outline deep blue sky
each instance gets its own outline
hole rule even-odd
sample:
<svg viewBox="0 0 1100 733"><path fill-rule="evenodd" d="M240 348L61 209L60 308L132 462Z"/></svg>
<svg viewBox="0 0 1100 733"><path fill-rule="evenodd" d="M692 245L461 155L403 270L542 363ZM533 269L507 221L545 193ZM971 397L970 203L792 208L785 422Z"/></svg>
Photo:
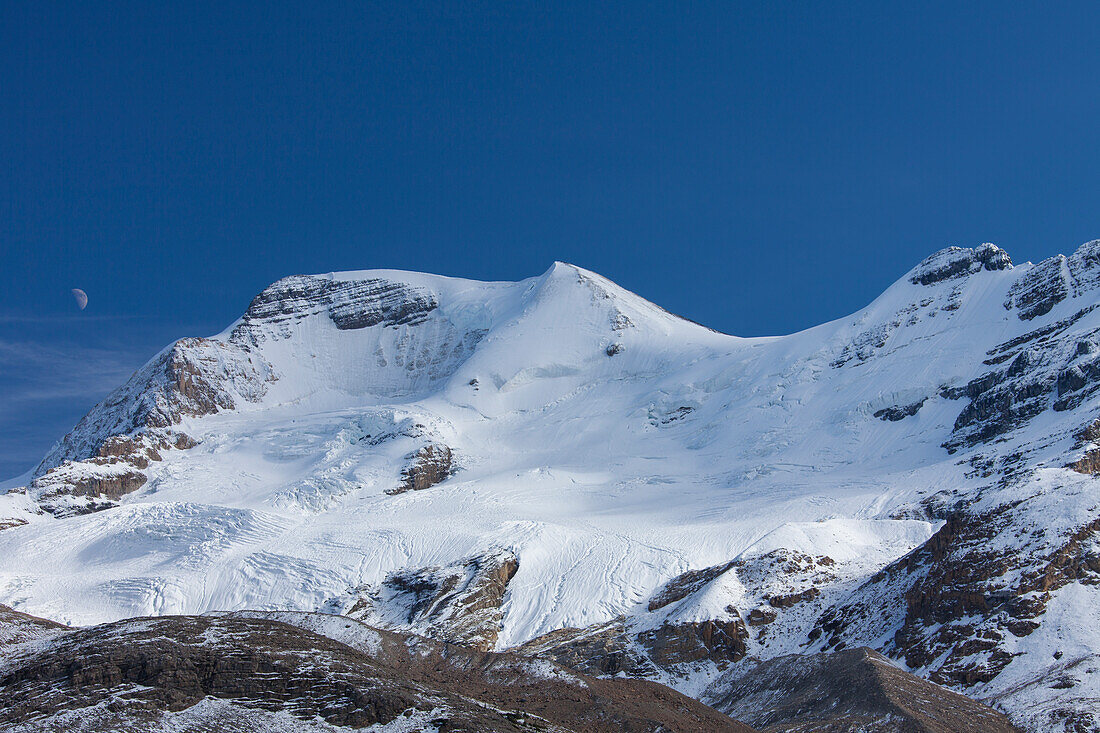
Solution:
<svg viewBox="0 0 1100 733"><path fill-rule="evenodd" d="M996 241L1020 261L1068 251L1100 234L1100 4L1090 3L856 3L628 3L175 3L3 3L0 23L0 478L26 470L89 407L169 340L219 331L268 283L286 274L377 267L415 269L483 279L517 279L541 273L557 258L590 268L678 313L739 336L790 332L855 311L928 253L945 245ZM78 314L68 293L73 286L89 292L89 309Z"/></svg>

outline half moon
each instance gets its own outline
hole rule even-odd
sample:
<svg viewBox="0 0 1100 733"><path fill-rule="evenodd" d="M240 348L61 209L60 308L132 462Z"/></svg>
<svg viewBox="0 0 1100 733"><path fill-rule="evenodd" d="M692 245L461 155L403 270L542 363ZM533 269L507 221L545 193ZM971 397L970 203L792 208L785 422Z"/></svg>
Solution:
<svg viewBox="0 0 1100 733"><path fill-rule="evenodd" d="M88 303L88 296L82 289L74 288L71 292L80 310L84 310Z"/></svg>

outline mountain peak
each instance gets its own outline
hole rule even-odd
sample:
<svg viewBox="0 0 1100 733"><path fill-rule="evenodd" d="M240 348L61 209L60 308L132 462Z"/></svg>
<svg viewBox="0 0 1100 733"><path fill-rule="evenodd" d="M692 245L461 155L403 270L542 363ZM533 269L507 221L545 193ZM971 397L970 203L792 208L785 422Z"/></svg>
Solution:
<svg viewBox="0 0 1100 733"><path fill-rule="evenodd" d="M1009 254L1004 250L991 243L985 243L975 248L966 248L953 246L939 250L926 258L908 274L908 279L912 284L930 285L966 276L983 270L988 271L1011 269L1013 265Z"/></svg>

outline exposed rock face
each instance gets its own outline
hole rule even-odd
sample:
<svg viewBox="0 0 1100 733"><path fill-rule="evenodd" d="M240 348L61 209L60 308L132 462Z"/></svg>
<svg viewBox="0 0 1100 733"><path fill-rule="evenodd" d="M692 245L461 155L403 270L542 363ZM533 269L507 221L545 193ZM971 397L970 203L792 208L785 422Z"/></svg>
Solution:
<svg viewBox="0 0 1100 733"><path fill-rule="evenodd" d="M679 675L683 668L707 661L720 670L745 656L747 632L742 620L668 623L641 629L636 622L621 617L613 621L583 628L563 628L535 638L515 649L517 653L552 660L556 663L593 675L623 675L644 679L663 679L665 675Z"/></svg>
<svg viewBox="0 0 1100 733"><path fill-rule="evenodd" d="M58 487L57 492L76 497L117 499L136 490L145 484L147 480L145 474L138 471L124 469L99 475L83 471L77 474L69 481L64 482L63 488ZM51 482L42 478L32 484L33 489L49 489ZM65 472L54 469L50 479L60 479ZM48 500L56 496L45 493L42 496L44 507L49 507ZM104 464L111 467L116 464Z"/></svg>
<svg viewBox="0 0 1100 733"><path fill-rule="evenodd" d="M983 270L1000 270L1012 268L1012 263L1008 253L992 244L987 243L973 249L954 247L950 247L939 251L925 259L911 276L910 281L915 284L930 285L965 276Z"/></svg>
<svg viewBox="0 0 1100 733"><path fill-rule="evenodd" d="M873 413L874 417L887 421L895 422L917 414L926 400L922 400L911 404L896 406L881 409Z"/></svg>
<svg viewBox="0 0 1100 733"><path fill-rule="evenodd" d="M1100 449L1089 449L1081 458L1079 458L1068 466L1079 473L1091 475L1100 475Z"/></svg>
<svg viewBox="0 0 1100 733"><path fill-rule="evenodd" d="M775 608L781 609L785 608L789 608L799 603L812 600L818 597L819 593L818 588L809 588L800 592L772 596L768 598L768 603Z"/></svg>
<svg viewBox="0 0 1100 733"><path fill-rule="evenodd" d="M543 663L506 655L478 653L425 640L373 630L349 619L315 614L246 613L215 617L168 617L133 620L58 634L44 643L17 648L0 663L0 724L22 731L74 730L99 731L215 729L232 720L240 729L329 730L324 724L355 728L392 723L406 731L751 731L716 711L656 684L639 681L592 679Z"/></svg>
<svg viewBox="0 0 1100 733"><path fill-rule="evenodd" d="M525 643L516 649L518 653L548 659L577 670L596 675L625 675L637 678L663 679L666 674L678 674L681 668L708 661L720 670L745 656L747 632L741 619L694 622L665 623L652 628L640 628L634 621L624 617L606 623L580 629L570 628L557 630Z"/></svg>
<svg viewBox="0 0 1100 733"><path fill-rule="evenodd" d="M816 608L821 591L837 581L836 563L831 557L822 555L813 556L793 550L781 549L755 557L737 561L733 566L739 580L747 589L746 600L750 600L759 619L797 607L801 610Z"/></svg>
<svg viewBox="0 0 1100 733"><path fill-rule="evenodd" d="M418 450L410 459L410 463L403 469L400 485L386 493L398 494L411 490L421 490L429 488L445 480L453 474L452 450L446 445L430 444Z"/></svg>
<svg viewBox="0 0 1100 733"><path fill-rule="evenodd" d="M1031 270L1014 285L1005 304L1006 309L1015 308L1020 320L1030 320L1048 313L1056 305L1068 297L1076 297L1084 292L1095 288L1100 280L1100 240L1094 240L1083 245L1070 257L1059 255L1043 261Z"/></svg>
<svg viewBox="0 0 1100 733"><path fill-rule="evenodd" d="M777 613L773 611L769 611L761 608L755 608L748 614L747 622L749 626L763 626L773 623L777 617Z"/></svg>
<svg viewBox="0 0 1100 733"><path fill-rule="evenodd" d="M594 675L624 675L636 678L665 679L668 674L677 675L685 668L701 662L708 662L721 669L744 657L747 633L741 620L667 623L650 628L641 628L631 619L622 617L609 622L580 629L572 628L559 629L520 645L514 651L528 656L549 659L568 667Z"/></svg>
<svg viewBox="0 0 1100 733"><path fill-rule="evenodd" d="M1072 309L1062 303L1095 291L1100 278L1098 242L1089 242L1070 257L1055 257L1031 268L1012 284L1004 306L1034 327L987 350L980 374L964 385L941 390L940 398L965 400L943 445L950 453L963 453L969 478L989 480L980 491L933 507L937 500L928 499L929 515L946 518L944 526L922 547L887 567L848 599L825 610L810 634L812 648L837 649L856 639L889 638L879 649L936 681L980 697L1004 686L997 680L1020 655L1021 641L1037 631L1055 593L1072 585L1087 588L1095 586L1098 550L1096 505L1066 514L1043 482L1043 465L1063 466L1090 477L1097 469L1099 432L1092 421L1076 433L1055 422L1059 413L1079 411L1075 424L1095 419L1094 399L1100 392L1100 354L1093 302L1084 299ZM1057 705L1029 719L1044 730L1092 729L1082 705ZM1060 425L1060 429L1027 430L1043 422ZM1059 477L1057 487L1077 485L1072 479ZM1094 494L1096 488L1084 483L1077 491ZM875 416L887 419L897 416L886 410ZM1048 314L1059 306L1057 320Z"/></svg>
<svg viewBox="0 0 1100 733"><path fill-rule="evenodd" d="M962 388L945 390L943 396L953 399L966 398L970 400L957 417L951 437L943 446L951 452L989 442L1023 426L1048 409L1059 412L1072 409L1100 390L1100 349L1093 346L1100 337L1096 330L1075 328L1075 324L1092 311L1092 306L1064 320L1048 325L990 349L986 363L998 366L972 380Z"/></svg>
<svg viewBox="0 0 1100 733"><path fill-rule="evenodd" d="M1065 266L1065 257L1060 256L1043 261L1017 282L1010 293L1004 307L1011 309L1015 307L1018 317L1022 320L1030 320L1046 314L1056 305L1069 295L1069 285L1063 273Z"/></svg>
<svg viewBox="0 0 1100 733"><path fill-rule="evenodd" d="M724 565L713 566L705 569L689 571L678 576L669 581L657 591L649 602L647 608L652 612L681 600L694 593L735 566L736 562L731 562Z"/></svg>
<svg viewBox="0 0 1100 733"><path fill-rule="evenodd" d="M623 672L628 677L643 678L657 675L659 671L634 644L634 640L626 618L622 617L609 622L580 629L574 628L559 629L527 642L513 650L519 654L552 660L557 663L588 674L613 676Z"/></svg>
<svg viewBox="0 0 1100 733"><path fill-rule="evenodd" d="M768 733L819 733L846 731L869 733L1013 733L1017 730L1004 715L982 704L916 677L900 669L883 656L866 647L823 655L795 655L779 657L765 661L745 661L709 686L702 698L711 705Z"/></svg>
<svg viewBox="0 0 1100 733"><path fill-rule="evenodd" d="M185 434L171 429L185 418L198 417L236 408L241 401L256 402L265 393L268 383L275 378L267 364L231 343L190 337L177 342L135 373L128 382L90 411L65 438L52 449L35 470L30 488L45 510L61 517L112 508L119 498L142 487L148 481L144 471L153 462L162 460L163 450L192 448L195 442Z"/></svg>
<svg viewBox="0 0 1100 733"><path fill-rule="evenodd" d="M813 556L793 550L781 549L767 553L700 570L689 571L670 580L655 593L648 605L648 611L654 611L684 599L704 588L732 570L739 581L750 589L749 598L753 592L776 608L790 607L800 600L808 600L816 597L817 585L829 583L836 578L831 569L836 562L827 556ZM788 590L796 587L801 590L788 592L774 592L778 589Z"/></svg>
<svg viewBox="0 0 1100 733"><path fill-rule="evenodd" d="M154 462L162 461L161 452L170 449L186 449L194 446L194 441L185 434L158 430L129 436L113 436L104 441L95 455L80 461L68 461L49 469L32 480L29 488L43 510L60 517L99 511L115 506L120 498L141 488L148 480L145 470Z"/></svg>
<svg viewBox="0 0 1100 733"><path fill-rule="evenodd" d="M348 599L339 599L333 603L333 611L346 606L346 615L385 628L411 630L429 637L485 651L495 648L503 617L501 609L508 584L519 568L517 557L512 552L501 551L470 558L454 565L402 571L390 575L378 586L353 590Z"/></svg>
<svg viewBox="0 0 1100 733"><path fill-rule="evenodd" d="M381 279L341 280L315 276L293 276L277 281L254 298L243 318L232 334L232 340L253 345L261 344L274 325L289 337L289 326L310 316L325 314L339 330L354 330L379 325L386 327L422 323L438 305L434 295L405 284Z"/></svg>
<svg viewBox="0 0 1100 733"><path fill-rule="evenodd" d="M706 660L713 662L719 669L744 657L747 650L745 641L749 635L740 616L729 620L713 620L673 623L666 623L657 628L643 631L637 635L637 642L646 652L649 659L660 668L669 669Z"/></svg>
<svg viewBox="0 0 1100 733"><path fill-rule="evenodd" d="M1008 254L990 243L973 249L950 247L931 255L909 273L908 282L914 285L927 286L927 290L883 319L865 324L858 320L852 325L863 325L862 330L845 339L830 364L834 368L863 364L882 352L895 334L939 316L953 317L962 305L961 296L967 281L985 271L1012 270L1012 264ZM902 410L910 405L901 405Z"/></svg>

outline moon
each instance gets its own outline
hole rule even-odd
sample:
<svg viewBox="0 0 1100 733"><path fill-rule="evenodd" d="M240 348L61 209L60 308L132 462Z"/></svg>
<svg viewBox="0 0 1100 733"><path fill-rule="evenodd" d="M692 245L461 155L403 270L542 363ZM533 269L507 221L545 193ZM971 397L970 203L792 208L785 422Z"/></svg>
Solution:
<svg viewBox="0 0 1100 733"><path fill-rule="evenodd" d="M81 289L75 288L71 290L71 292L80 310L84 310L88 303L88 295Z"/></svg>

